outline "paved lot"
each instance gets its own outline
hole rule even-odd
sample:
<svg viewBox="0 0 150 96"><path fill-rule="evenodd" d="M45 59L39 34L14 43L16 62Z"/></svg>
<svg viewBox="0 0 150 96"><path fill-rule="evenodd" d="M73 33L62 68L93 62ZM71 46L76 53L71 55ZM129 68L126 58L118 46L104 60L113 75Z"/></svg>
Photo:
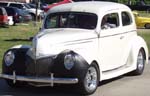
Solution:
<svg viewBox="0 0 150 96"><path fill-rule="evenodd" d="M150 96L150 64L148 64L145 69L144 74L140 76L129 76L127 75L121 76L112 80L108 80L101 83L96 92L92 95L90 96ZM8 87L4 80L0 79L0 96L81 96L75 93L77 92L73 91L72 92L72 87L65 87L57 88L59 87L54 88L46 87L39 88L31 87L27 87L16 89Z"/></svg>

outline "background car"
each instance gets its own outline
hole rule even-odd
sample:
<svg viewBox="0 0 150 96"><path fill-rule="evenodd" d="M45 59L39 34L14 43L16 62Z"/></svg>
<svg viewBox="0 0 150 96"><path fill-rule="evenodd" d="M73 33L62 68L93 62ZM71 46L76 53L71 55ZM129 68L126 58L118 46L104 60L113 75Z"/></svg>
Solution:
<svg viewBox="0 0 150 96"><path fill-rule="evenodd" d="M139 13L134 11L133 13L135 17L136 24L138 28L143 28L143 27L147 29L150 29L150 17L144 17L139 15Z"/></svg>
<svg viewBox="0 0 150 96"><path fill-rule="evenodd" d="M44 9L44 12L46 12L53 7L59 5L69 3L74 2L71 0L65 0L55 3L52 4L46 7L44 7L43 11Z"/></svg>
<svg viewBox="0 0 150 96"><path fill-rule="evenodd" d="M28 4L24 3L14 2L0 2L0 6L14 7L18 7L16 8L22 9L28 11L31 15L33 20L37 19L36 18L36 9L35 8L31 8ZM39 9L37 11L37 16L40 18L44 15L43 11Z"/></svg>
<svg viewBox="0 0 150 96"><path fill-rule="evenodd" d="M150 12L150 5L147 4L143 1L145 0L140 0L141 1L131 4L127 4L127 6L131 8L131 10L145 11ZM138 1L138 0L137 0L137 1Z"/></svg>
<svg viewBox="0 0 150 96"><path fill-rule="evenodd" d="M20 16L19 20L20 18L20 22L27 22L32 21L32 17L30 13L29 15L29 12L21 9L18 9L19 13L17 14Z"/></svg>
<svg viewBox="0 0 150 96"><path fill-rule="evenodd" d="M6 10L2 7L0 7L0 24L1 26L5 26L8 25L8 16Z"/></svg>
<svg viewBox="0 0 150 96"><path fill-rule="evenodd" d="M17 25L15 24L20 22L20 18L21 18L19 15L19 9L15 7L3 7L6 9L8 16L12 16L13 18L14 24L12 25Z"/></svg>

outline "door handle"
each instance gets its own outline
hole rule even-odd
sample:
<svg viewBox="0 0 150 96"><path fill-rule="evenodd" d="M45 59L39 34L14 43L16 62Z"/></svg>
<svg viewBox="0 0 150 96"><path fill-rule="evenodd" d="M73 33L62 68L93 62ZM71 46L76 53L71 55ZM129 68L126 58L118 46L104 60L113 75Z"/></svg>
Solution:
<svg viewBox="0 0 150 96"><path fill-rule="evenodd" d="M123 39L124 37L125 36L121 36L120 39Z"/></svg>

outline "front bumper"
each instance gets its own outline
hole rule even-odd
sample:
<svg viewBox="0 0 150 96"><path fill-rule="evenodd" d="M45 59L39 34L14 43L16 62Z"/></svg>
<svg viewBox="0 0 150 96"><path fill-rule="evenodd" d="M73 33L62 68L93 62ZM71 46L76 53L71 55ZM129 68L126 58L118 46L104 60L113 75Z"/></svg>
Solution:
<svg viewBox="0 0 150 96"><path fill-rule="evenodd" d="M50 86L54 86L54 83L61 84L74 84L78 83L78 79L76 78L55 78L53 73L50 74L50 77L41 77L27 76L22 76L16 75L15 71L13 71L13 75L4 74L0 74L0 78L8 79L13 80L13 83L16 83L17 80L20 81L32 82L43 83L48 83L52 85Z"/></svg>

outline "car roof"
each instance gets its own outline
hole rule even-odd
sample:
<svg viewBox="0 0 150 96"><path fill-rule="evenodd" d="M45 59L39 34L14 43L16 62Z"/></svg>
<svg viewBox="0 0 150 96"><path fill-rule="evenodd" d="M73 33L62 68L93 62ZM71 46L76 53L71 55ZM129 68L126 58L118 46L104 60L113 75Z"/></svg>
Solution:
<svg viewBox="0 0 150 96"><path fill-rule="evenodd" d="M4 7L5 8L16 10L20 9L19 8L15 7L10 7L12 6L6 7L8 6Z"/></svg>
<svg viewBox="0 0 150 96"><path fill-rule="evenodd" d="M129 9L130 10L126 5L118 3L111 2L97 1L88 1L84 2L76 2L65 4L59 5L50 9L49 12L51 13L55 12L70 11L74 11L85 12L98 13L100 11L107 11L117 9L121 9L121 8L125 9Z"/></svg>

